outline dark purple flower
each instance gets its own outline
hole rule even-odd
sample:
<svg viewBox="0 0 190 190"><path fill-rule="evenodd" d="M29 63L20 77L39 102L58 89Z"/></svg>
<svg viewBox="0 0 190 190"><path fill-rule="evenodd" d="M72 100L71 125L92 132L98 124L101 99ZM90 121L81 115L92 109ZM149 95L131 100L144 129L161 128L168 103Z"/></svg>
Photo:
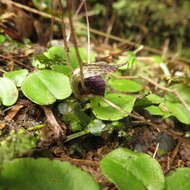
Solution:
<svg viewBox="0 0 190 190"><path fill-rule="evenodd" d="M105 90L106 85L104 79L100 76L94 76L86 78L85 77L84 81L86 89L86 91L83 90L80 83L79 87L79 90L81 95L93 94L94 95L104 96Z"/></svg>

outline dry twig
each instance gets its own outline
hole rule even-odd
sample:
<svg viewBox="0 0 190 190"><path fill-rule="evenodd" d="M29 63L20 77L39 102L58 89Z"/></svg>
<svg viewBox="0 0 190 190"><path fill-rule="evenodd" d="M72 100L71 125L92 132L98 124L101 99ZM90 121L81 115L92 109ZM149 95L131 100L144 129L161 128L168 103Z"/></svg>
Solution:
<svg viewBox="0 0 190 190"><path fill-rule="evenodd" d="M179 151L179 148L181 144L181 142L178 142L175 148L172 152L170 158L169 166L171 167L172 164L176 156Z"/></svg>
<svg viewBox="0 0 190 190"><path fill-rule="evenodd" d="M0 55L0 58L5 60L12 61L16 64L26 68L30 70L33 69L31 67L25 64L24 64L10 56Z"/></svg>
<svg viewBox="0 0 190 190"><path fill-rule="evenodd" d="M159 147L160 143L157 143L154 153L152 157L155 158L156 155Z"/></svg>
<svg viewBox="0 0 190 190"><path fill-rule="evenodd" d="M16 104L18 105L15 105L9 108L11 109L9 111L2 123L0 123L0 130L1 130L6 126L7 122L12 120L20 110L21 109L25 106L23 105L22 105Z"/></svg>
<svg viewBox="0 0 190 190"><path fill-rule="evenodd" d="M68 0L67 0L67 4L69 19L69 21L71 32L73 39L73 40L75 51L77 58L80 70L80 76L82 88L85 89L84 79L83 68L82 60L79 53L77 42L75 31L72 18L72 1Z"/></svg>
<svg viewBox="0 0 190 190"><path fill-rule="evenodd" d="M62 1L61 0L57 0L59 1L59 6L61 10L62 26L61 24L62 30L62 32L64 44L65 49L64 47L66 54L66 59L68 67L71 68L72 71L73 69L70 63L69 47L68 45L66 31L66 27L64 19L64 13L63 15L64 11L62 4Z"/></svg>
<svg viewBox="0 0 190 190"><path fill-rule="evenodd" d="M87 34L88 48L88 52L87 50L88 54L88 64L90 64L90 55L91 48L90 44L91 46L90 37L90 29L89 31L90 26L88 17L87 12L87 8L86 1L84 1L85 13L86 20L87 26Z"/></svg>

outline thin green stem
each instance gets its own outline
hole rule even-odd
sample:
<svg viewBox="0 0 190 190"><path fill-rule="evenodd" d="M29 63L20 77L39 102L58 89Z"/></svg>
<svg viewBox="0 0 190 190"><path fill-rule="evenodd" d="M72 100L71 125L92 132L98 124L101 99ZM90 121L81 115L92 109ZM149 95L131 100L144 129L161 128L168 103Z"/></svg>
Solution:
<svg viewBox="0 0 190 190"><path fill-rule="evenodd" d="M31 131L40 129L46 126L46 124L41 124L37 125L27 128L27 131Z"/></svg>
<svg viewBox="0 0 190 190"><path fill-rule="evenodd" d="M79 132L78 132L71 135L67 136L66 140L63 142L67 142L79 137L86 135L90 133L89 130L84 130Z"/></svg>

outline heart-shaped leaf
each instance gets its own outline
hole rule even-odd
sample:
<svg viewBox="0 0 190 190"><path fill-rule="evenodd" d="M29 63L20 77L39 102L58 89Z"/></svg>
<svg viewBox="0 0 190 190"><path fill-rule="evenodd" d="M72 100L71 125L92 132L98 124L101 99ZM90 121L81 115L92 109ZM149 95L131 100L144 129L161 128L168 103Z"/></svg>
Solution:
<svg viewBox="0 0 190 190"><path fill-rule="evenodd" d="M179 121L186 124L190 124L190 116L188 111L185 107L185 106L179 103L172 102L168 101L167 102L166 100L165 105L171 114L176 117Z"/></svg>
<svg viewBox="0 0 190 190"><path fill-rule="evenodd" d="M149 95L144 97L144 98L137 100L137 103L136 101L135 106L142 107L140 108L154 104L159 104L163 102L164 100L164 98L162 98L159 96L155 94L151 94Z"/></svg>
<svg viewBox="0 0 190 190"><path fill-rule="evenodd" d="M170 117L172 114L168 111L164 111L158 106L152 105L145 108L145 110L146 110L152 115L156 115L163 116L165 118Z"/></svg>
<svg viewBox="0 0 190 190"><path fill-rule="evenodd" d="M39 159L27 158L23 158L21 159L17 159L10 162L6 162L3 166L0 178L0 182L4 189L19 190L25 189L36 190L98 190L99 188L97 184L89 174L83 171L67 162L61 162L57 160L52 161L44 158Z"/></svg>
<svg viewBox="0 0 190 190"><path fill-rule="evenodd" d="M156 160L152 158L148 155L143 153L134 152L130 150L122 148L118 148L105 156L101 161L100 166L102 171L104 175L110 179L118 188L120 190L163 190L164 188L164 176L161 168L159 164Z"/></svg>
<svg viewBox="0 0 190 190"><path fill-rule="evenodd" d="M70 96L72 92L70 82L68 77L61 73L49 70L40 70L30 74L24 81L22 84L21 88L25 96L29 98L32 101L38 104L42 105L46 105L54 103L57 99L59 100L64 99Z"/></svg>
<svg viewBox="0 0 190 190"><path fill-rule="evenodd" d="M119 79L113 78L109 80L108 83L111 87L117 90L127 92L137 92L142 90L142 86L136 82L131 80L121 79L123 80Z"/></svg>
<svg viewBox="0 0 190 190"><path fill-rule="evenodd" d="M70 76L72 72L70 68L66 65L52 65L51 68L53 71L60 72L66 75L66 76Z"/></svg>
<svg viewBox="0 0 190 190"><path fill-rule="evenodd" d="M165 100L163 98L155 94L151 94L145 97L150 103L151 101L151 104L158 104L163 102Z"/></svg>
<svg viewBox="0 0 190 190"><path fill-rule="evenodd" d="M48 52L45 53L45 54L48 58L53 59L57 57L62 59L65 60L66 60L66 53L64 47L60 46L56 46L49 48ZM78 61L77 56L76 56L74 47L70 47L69 50L70 59L70 63L74 69L75 68L78 67ZM82 60L82 62L87 63L88 59L88 57L87 50L84 48L78 48L80 56ZM92 52L91 54L90 61L93 62L95 61L95 54Z"/></svg>
<svg viewBox="0 0 190 190"><path fill-rule="evenodd" d="M181 190L189 190L190 188L190 168L178 168L175 172L171 172L167 175L166 180L166 190L176 190L174 189Z"/></svg>
<svg viewBox="0 0 190 190"><path fill-rule="evenodd" d="M20 70L13 71L4 73L4 74L3 76L7 78L8 78L14 82L16 86L21 87L21 85L24 80L28 74L28 70L24 69L20 69Z"/></svg>
<svg viewBox="0 0 190 190"><path fill-rule="evenodd" d="M99 97L95 97L91 99L91 104L92 110L95 115L98 119L105 120L110 120L112 121L121 119L129 115L130 112L132 111L136 98L135 96L131 96L123 94L113 93L109 93L105 95L105 98L114 104L117 105L120 110L117 109L112 106L106 102L105 101L103 98Z"/></svg>
<svg viewBox="0 0 190 190"><path fill-rule="evenodd" d="M64 47L60 46L54 46L50 48L49 48L47 52L45 52L45 54L49 59L53 59L57 57L62 59L63 60L67 59L66 58L66 53Z"/></svg>
<svg viewBox="0 0 190 190"><path fill-rule="evenodd" d="M12 105L17 101L18 95L18 91L15 85L10 79L6 78L0 78L0 101L1 101L3 105L7 106L11 106Z"/></svg>

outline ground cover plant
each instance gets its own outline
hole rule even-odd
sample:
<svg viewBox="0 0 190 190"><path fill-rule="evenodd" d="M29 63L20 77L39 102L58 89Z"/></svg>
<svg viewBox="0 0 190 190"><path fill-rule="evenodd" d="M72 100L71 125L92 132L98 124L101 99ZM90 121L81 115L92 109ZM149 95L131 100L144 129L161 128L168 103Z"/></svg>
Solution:
<svg viewBox="0 0 190 190"><path fill-rule="evenodd" d="M1 32L1 44L0 53L1 69L0 86L1 120L0 127L1 131L0 144L0 189L47 189L109 189L125 189L172 190L176 188L183 190L190 189L189 148L190 103L189 98L190 91L189 82L189 67L187 62L180 62L180 58L168 59L166 45L163 50L162 55L148 54L143 45L129 43L129 48L120 48L117 44L108 45L109 34L101 33L97 36L91 35L90 31L99 34L96 30L90 28L88 2L84 1L77 3L70 1L37 1L32 2L26 1L18 3L11 1L2 2L0 22ZM119 1L113 5L116 11L123 1ZM85 25L76 18L84 17ZM105 37L105 44L96 40ZM10 22L17 30L10 30ZM27 28L36 32L29 35ZM23 16L29 19L23 22ZM113 36L109 39L119 40ZM78 25L83 31L78 31Z"/></svg>

